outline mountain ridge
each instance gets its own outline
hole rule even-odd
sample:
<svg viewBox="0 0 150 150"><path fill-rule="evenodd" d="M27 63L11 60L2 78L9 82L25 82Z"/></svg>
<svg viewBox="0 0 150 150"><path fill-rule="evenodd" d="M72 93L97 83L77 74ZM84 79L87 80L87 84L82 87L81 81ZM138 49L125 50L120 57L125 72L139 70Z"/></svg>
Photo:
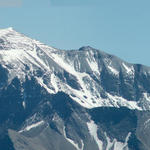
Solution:
<svg viewBox="0 0 150 150"><path fill-rule="evenodd" d="M0 30L0 133L2 133L0 137L0 149L11 150L18 150L22 149L27 150L111 150L149 150L149 143L147 140L150 134L149 130L150 126L149 118L150 102L150 68L142 65L128 63L115 56L106 53L88 46L81 47L79 50L61 50L50 47L40 42L27 37L17 32L10 28L4 30Z"/></svg>
<svg viewBox="0 0 150 150"><path fill-rule="evenodd" d="M134 68L132 64L128 64L115 56L107 54L107 53L94 49L89 46L85 47L81 47L78 51L63 51L49 47L37 41L31 39L15 31L11 28L6 29L6 30L6 36L4 39L6 40L6 44L3 45L3 50L7 46L8 51L0 52L0 56L3 60L3 62L14 64L14 66L18 64L17 69L21 69L16 72L20 72L20 76L22 79L22 74L27 74L20 68L29 61L30 63L28 67L33 69L33 65L36 66L35 71L39 68L39 69L43 70L43 67L46 73L55 71L57 69L65 72L70 74L72 79L71 80L74 84L75 88L71 89L74 93L67 93L70 95L74 95L77 97L71 97L74 99L80 99L80 105L85 106L82 102L86 102L87 107L93 107L94 103L88 102L92 100L93 95L88 94L91 92L90 89L86 89L84 85L86 81L83 82L83 78L92 82L90 83L96 82L88 75L93 73L95 78L100 78L100 73L104 66L104 71L108 70L109 74L112 74L113 78L118 78L120 71L120 65L126 72L127 70L130 75L134 74ZM117 96L115 100L119 99L123 105L128 106L132 108L140 109L137 104L133 101L132 103L128 102L124 99ZM106 92L105 97L109 98L103 101L107 103L106 106L110 104L109 99L112 99L112 94ZM77 94L78 91L73 91L76 90L80 85L80 89L84 90L83 93ZM56 84L57 84L55 79L54 87L55 91L59 91ZM42 87L43 86L50 92L49 88L45 84L41 83ZM86 93L91 99L91 100L86 100ZM62 90L67 86L65 85L59 89ZM100 102L97 106L105 105ZM94 92L96 92L96 95L100 93L94 89ZM52 78L56 78L56 76L51 74ZM38 78L39 83L42 82L41 79ZM121 104L112 104L118 106ZM102 99L99 94L99 99ZM67 82L69 83L73 86L71 82ZM81 98L78 96L82 94ZM63 76L63 81L65 78ZM10 45L7 44L9 42ZM61 80L61 84L63 84L62 82Z"/></svg>

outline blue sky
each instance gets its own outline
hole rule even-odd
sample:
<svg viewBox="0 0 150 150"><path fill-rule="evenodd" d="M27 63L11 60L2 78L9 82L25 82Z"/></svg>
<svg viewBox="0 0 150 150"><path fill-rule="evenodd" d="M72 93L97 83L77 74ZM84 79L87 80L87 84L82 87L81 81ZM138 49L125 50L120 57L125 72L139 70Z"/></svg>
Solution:
<svg viewBox="0 0 150 150"><path fill-rule="evenodd" d="M9 0L0 0L0 28L6 28L11 26L18 31L23 33L26 35L39 40L51 46L62 49L77 49L83 46L89 45L93 47L115 55L129 62L134 63L141 63L150 66L149 56L150 52L150 10L149 8L150 4L150 0L75 0Z"/></svg>

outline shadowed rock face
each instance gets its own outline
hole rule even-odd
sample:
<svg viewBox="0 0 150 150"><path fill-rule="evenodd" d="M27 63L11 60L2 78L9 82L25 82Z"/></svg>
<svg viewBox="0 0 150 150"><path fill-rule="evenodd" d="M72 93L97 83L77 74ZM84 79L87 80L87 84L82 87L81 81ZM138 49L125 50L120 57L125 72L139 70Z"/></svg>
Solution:
<svg viewBox="0 0 150 150"><path fill-rule="evenodd" d="M145 66L130 64L116 57L90 47L83 47L78 50L62 51L45 45L37 41L31 39L11 29L0 30L0 150L149 150L150 119L150 68Z"/></svg>
<svg viewBox="0 0 150 150"><path fill-rule="evenodd" d="M127 142L128 144L124 149L127 147L132 150L133 149L140 150L144 150L145 140L138 137L144 133L138 133L138 136L137 135L138 123L143 116L143 112L139 112L135 110L131 110L125 107L119 108L102 107L90 109L90 110L82 107L77 103L70 98L69 96L62 92L55 94L51 95L45 91L33 80L27 80L25 84L28 90L30 85L30 87L34 87L36 92L35 93L31 90L25 92L30 97L29 101L37 101L31 105L29 102L30 109L24 109L23 107L16 104L22 100L22 96L14 100L14 105L11 105L11 110L7 109L8 113L5 119L1 120L5 125L2 130L6 132L9 128L9 138L5 134L1 139L1 147L10 146L11 150L13 146L15 150L25 149L23 150L34 150L38 149L43 150L71 150L77 149L92 150L90 149L98 150L99 146L90 131L88 124L93 120L95 125L97 136L100 141L102 141L102 148L106 150L110 141L112 142L112 149L114 149L113 140L116 139L116 141L122 143L126 143L126 138L129 133L131 134ZM44 123L27 131L25 128L40 121L38 120L43 120ZM19 87L20 82L15 81L17 82L13 82L14 87ZM14 88L16 90L13 91L14 95L20 89ZM11 95L7 94L8 99L13 98ZM73 141L78 146L74 146ZM16 115L11 116L12 112ZM18 131L23 130L22 133ZM19 107L22 107L20 110ZM41 97L38 96L41 95Z"/></svg>

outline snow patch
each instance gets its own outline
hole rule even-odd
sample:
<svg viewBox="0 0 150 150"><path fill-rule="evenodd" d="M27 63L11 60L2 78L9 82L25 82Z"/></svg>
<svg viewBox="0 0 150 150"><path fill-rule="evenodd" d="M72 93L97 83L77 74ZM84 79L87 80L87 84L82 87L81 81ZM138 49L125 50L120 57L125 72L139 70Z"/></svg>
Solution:
<svg viewBox="0 0 150 150"><path fill-rule="evenodd" d="M56 93L59 91L57 83L58 79L57 78L54 74L51 74L51 82L54 88Z"/></svg>
<svg viewBox="0 0 150 150"><path fill-rule="evenodd" d="M48 93L53 94L55 94L55 91L47 87L46 83L45 85L43 80L40 76L39 79L37 76L36 78L37 82L42 86L40 87L44 87Z"/></svg>
<svg viewBox="0 0 150 150"><path fill-rule="evenodd" d="M129 74L134 74L134 70L133 66L131 67L127 67L129 66L125 65L125 63L122 63L122 64L125 69L128 75Z"/></svg>
<svg viewBox="0 0 150 150"><path fill-rule="evenodd" d="M74 140L69 139L66 135L65 126L63 129L65 139L69 142L78 150L83 150L83 148L79 148L78 144L73 141Z"/></svg>
<svg viewBox="0 0 150 150"><path fill-rule="evenodd" d="M94 139L97 144L99 149L102 150L103 148L103 142L100 140L99 139L97 133L98 128L96 124L95 125L94 121L91 120L91 121L87 123L87 124L89 131L89 132Z"/></svg>
<svg viewBox="0 0 150 150"><path fill-rule="evenodd" d="M28 126L24 129L18 132L20 133L26 131L28 131L41 125L44 124L44 121L39 121L41 122L38 122Z"/></svg>
<svg viewBox="0 0 150 150"><path fill-rule="evenodd" d="M93 72L95 72L99 74L100 74L98 64L94 58L94 53L91 51L90 50L87 54L88 56L86 60L87 60L88 64Z"/></svg>
<svg viewBox="0 0 150 150"><path fill-rule="evenodd" d="M109 103L113 105L111 106L118 107L124 106L131 109L143 110L138 106L138 103L135 101L131 101L127 100L122 97L116 96L117 95L113 96L108 93L107 94L110 102Z"/></svg>
<svg viewBox="0 0 150 150"><path fill-rule="evenodd" d="M108 66L108 67L113 74L115 75L119 75L119 71L118 71L114 68L110 66Z"/></svg>
<svg viewBox="0 0 150 150"><path fill-rule="evenodd" d="M107 141L107 145L106 150L111 150L109 149L116 150L129 150L128 145L128 141L131 134L132 133L128 133L128 134L125 140L125 143L120 142L115 139L113 139L113 141L108 137L106 133L105 132L105 136Z"/></svg>
<svg viewBox="0 0 150 150"><path fill-rule="evenodd" d="M22 103L23 108L25 109L26 108L26 104L24 100Z"/></svg>
<svg viewBox="0 0 150 150"><path fill-rule="evenodd" d="M143 93L144 98L148 101L150 101L150 97L148 93Z"/></svg>
<svg viewBox="0 0 150 150"><path fill-rule="evenodd" d="M150 123L150 119L149 119L145 121L144 124L144 128L145 128L149 127Z"/></svg>

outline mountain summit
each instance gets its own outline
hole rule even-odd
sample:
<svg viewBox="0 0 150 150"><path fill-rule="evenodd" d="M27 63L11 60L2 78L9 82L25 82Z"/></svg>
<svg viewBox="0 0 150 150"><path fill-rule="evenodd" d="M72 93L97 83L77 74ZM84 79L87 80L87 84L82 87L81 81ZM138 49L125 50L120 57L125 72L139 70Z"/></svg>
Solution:
<svg viewBox="0 0 150 150"><path fill-rule="evenodd" d="M150 133L148 129L150 126L149 121L150 99L150 68L139 64L131 64L124 61L115 56L106 53L88 46L81 47L79 50L60 50L46 45L40 42L27 37L17 32L11 28L0 30L0 130L1 134L0 139L0 149L11 150L18 150L22 149L27 150L111 150L149 150L150 145L147 139Z"/></svg>

